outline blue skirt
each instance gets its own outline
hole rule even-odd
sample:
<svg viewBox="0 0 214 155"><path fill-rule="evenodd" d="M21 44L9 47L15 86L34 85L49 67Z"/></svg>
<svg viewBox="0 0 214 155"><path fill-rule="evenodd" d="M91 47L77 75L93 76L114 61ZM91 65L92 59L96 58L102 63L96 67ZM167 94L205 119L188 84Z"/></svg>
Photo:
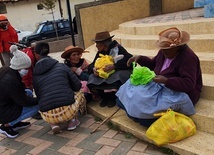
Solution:
<svg viewBox="0 0 214 155"><path fill-rule="evenodd" d="M189 97L186 93L174 91L164 86L164 85L153 82L153 81L145 85L138 85L136 86L131 84L129 79L119 88L119 89L116 94L116 95L121 102L125 108L128 114L129 115L136 118L146 119L150 119L155 118L153 114L161 112L165 112L166 110L170 108L175 111L182 113L186 115L190 115L195 114L195 109L193 104Z"/></svg>

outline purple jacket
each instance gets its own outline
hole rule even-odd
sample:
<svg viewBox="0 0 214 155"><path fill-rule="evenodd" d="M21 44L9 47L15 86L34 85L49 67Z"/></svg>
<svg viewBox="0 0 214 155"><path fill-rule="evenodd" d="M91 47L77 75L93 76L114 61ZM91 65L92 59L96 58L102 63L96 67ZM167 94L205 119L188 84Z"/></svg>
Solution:
<svg viewBox="0 0 214 155"><path fill-rule="evenodd" d="M151 59L145 56L141 56L137 63L138 63L142 66L146 66L152 70L157 74L155 75L162 75L168 78L167 82L166 82L165 86L173 90L181 92L184 92L188 94L194 105L196 104L200 97L200 93L202 88L202 75L201 71L199 58L197 56L187 45L183 45L180 49L179 53L171 63L169 67L161 72L161 69L163 65L164 61L165 58L163 54L160 50L156 56Z"/></svg>

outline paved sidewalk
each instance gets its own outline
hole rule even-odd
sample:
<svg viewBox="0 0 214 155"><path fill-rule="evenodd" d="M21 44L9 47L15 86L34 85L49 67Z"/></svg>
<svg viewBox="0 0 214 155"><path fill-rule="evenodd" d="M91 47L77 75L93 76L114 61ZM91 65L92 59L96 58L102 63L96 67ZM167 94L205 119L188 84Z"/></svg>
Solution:
<svg viewBox="0 0 214 155"><path fill-rule="evenodd" d="M81 124L76 130L72 131L68 131L64 130L63 133L57 135L53 135L50 127L47 123L42 120L28 119L32 124L29 128L20 130L20 136L15 139L10 139L5 137L4 135L0 134L0 155L10 155L12 154L17 155L79 155L77 154L86 155L126 155L162 155L167 154L162 152L163 149L159 148L148 143L131 136L127 133L122 133L122 132L110 129L107 125L107 123L101 126L93 135L89 133L99 124L94 119L92 115L88 114L80 118ZM169 14L150 17L138 20L139 24L142 23L148 23L163 22L183 20L195 18L199 17L199 21L203 15L203 9L197 9ZM51 56L62 62L62 59L60 58L61 52L56 53L50 53L50 57ZM126 136L132 137L127 139Z"/></svg>
<svg viewBox="0 0 214 155"><path fill-rule="evenodd" d="M161 149L148 143L138 139L127 133L124 133L116 130L110 129L107 125L107 123L101 126L95 133L91 134L90 132L99 125L100 122L96 122L94 117L89 114L80 117L81 124L73 131L68 131L64 129L62 133L55 135L53 134L50 127L47 123L42 120L28 119L33 124L26 129L21 129L18 137L14 139L10 139L0 133L0 154L4 155L62 155L112 155L165 155L164 154Z"/></svg>

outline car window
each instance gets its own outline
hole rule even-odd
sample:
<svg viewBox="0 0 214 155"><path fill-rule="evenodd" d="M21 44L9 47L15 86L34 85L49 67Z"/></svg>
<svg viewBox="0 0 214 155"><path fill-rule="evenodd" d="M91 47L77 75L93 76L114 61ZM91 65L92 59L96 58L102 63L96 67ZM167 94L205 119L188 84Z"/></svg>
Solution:
<svg viewBox="0 0 214 155"><path fill-rule="evenodd" d="M46 26L45 24L41 32L45 32L54 30L54 25L52 24L47 24Z"/></svg>
<svg viewBox="0 0 214 155"><path fill-rule="evenodd" d="M33 32L37 34L40 33L44 25L45 24L38 24L36 27L35 31Z"/></svg>
<svg viewBox="0 0 214 155"><path fill-rule="evenodd" d="M61 23L58 23L58 28L60 29L64 28L64 27L63 23L59 22Z"/></svg>
<svg viewBox="0 0 214 155"><path fill-rule="evenodd" d="M64 27L69 28L70 26L69 21L64 21Z"/></svg>

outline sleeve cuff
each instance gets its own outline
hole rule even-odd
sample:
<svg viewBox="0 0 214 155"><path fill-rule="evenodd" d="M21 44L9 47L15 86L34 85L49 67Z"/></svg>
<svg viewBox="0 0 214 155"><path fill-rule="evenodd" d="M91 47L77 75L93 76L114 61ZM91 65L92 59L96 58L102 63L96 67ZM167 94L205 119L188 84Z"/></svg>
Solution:
<svg viewBox="0 0 214 155"><path fill-rule="evenodd" d="M78 76L82 73L82 69L78 68L77 68L75 72Z"/></svg>

